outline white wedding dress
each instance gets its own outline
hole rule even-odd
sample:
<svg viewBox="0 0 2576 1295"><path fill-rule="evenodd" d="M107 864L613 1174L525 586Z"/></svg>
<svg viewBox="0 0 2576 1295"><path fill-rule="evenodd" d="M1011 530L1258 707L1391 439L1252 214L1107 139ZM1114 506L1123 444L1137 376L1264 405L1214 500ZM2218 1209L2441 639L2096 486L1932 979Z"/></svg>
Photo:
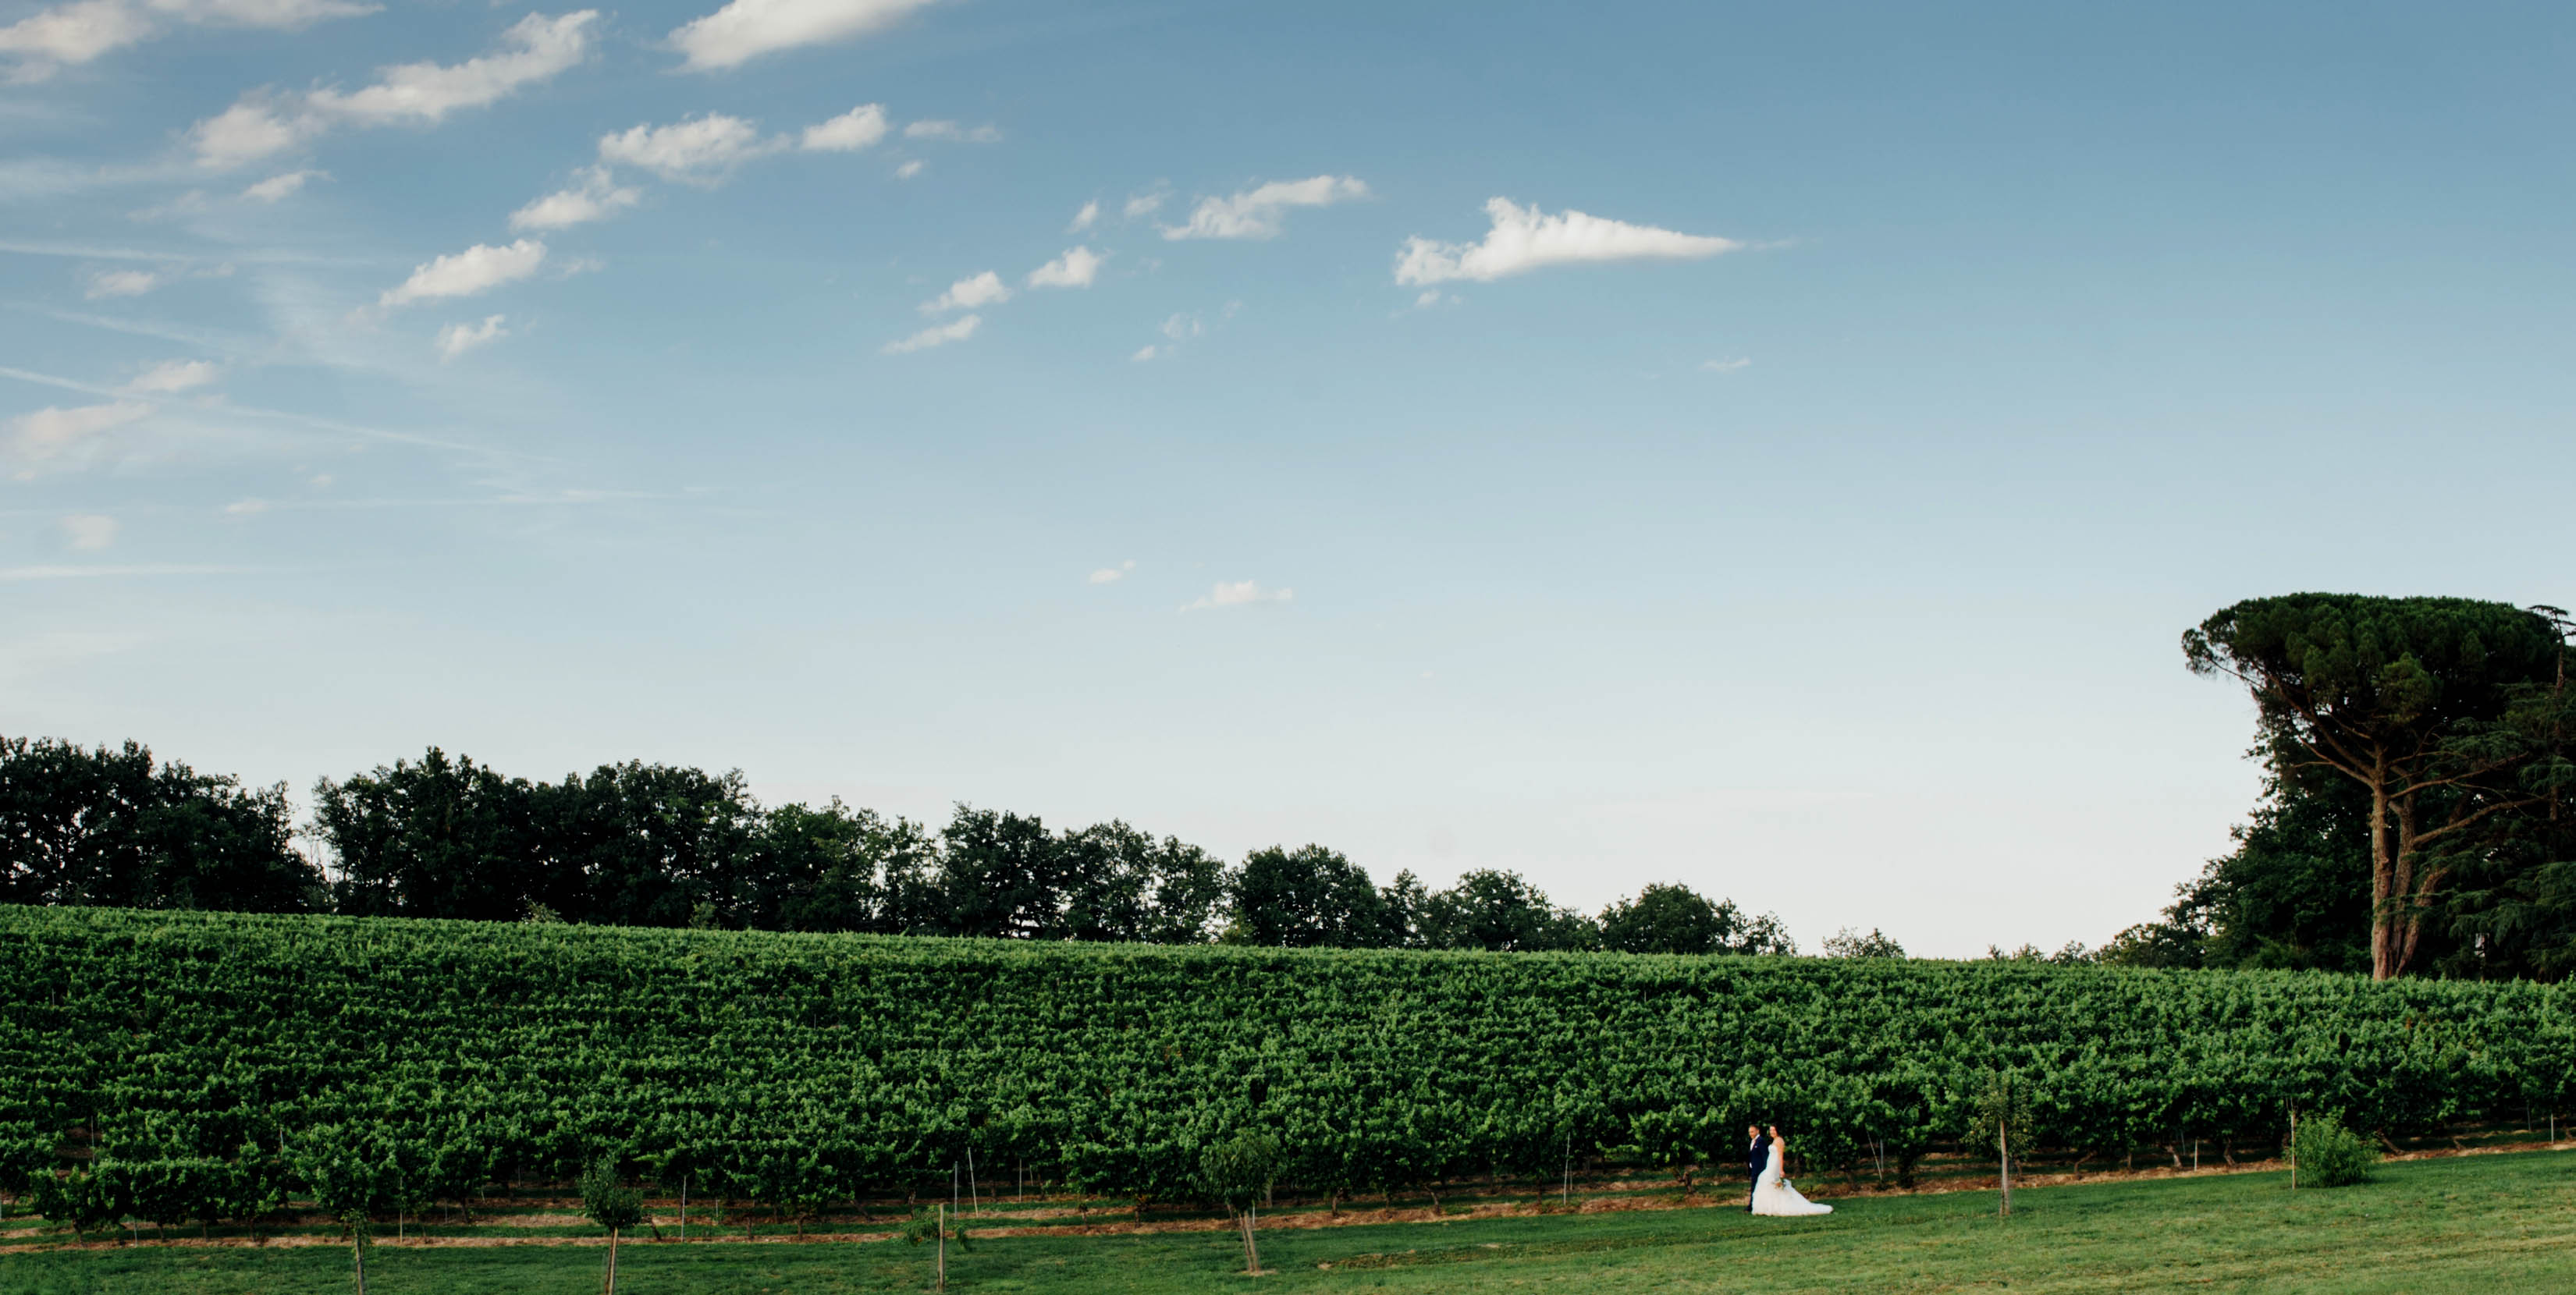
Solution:
<svg viewBox="0 0 2576 1295"><path fill-rule="evenodd" d="M1787 1183L1783 1174L1779 1149L1776 1145L1768 1149L1765 1166L1756 1183L1752 1203L1752 1214L1764 1216L1801 1216L1831 1214L1834 1207L1809 1201Z"/></svg>

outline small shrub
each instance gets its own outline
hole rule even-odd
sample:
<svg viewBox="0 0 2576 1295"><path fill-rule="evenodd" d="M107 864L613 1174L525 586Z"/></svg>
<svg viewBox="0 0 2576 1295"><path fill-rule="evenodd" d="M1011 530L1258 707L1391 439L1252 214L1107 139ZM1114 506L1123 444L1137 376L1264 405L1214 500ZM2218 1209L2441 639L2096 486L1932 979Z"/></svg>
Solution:
<svg viewBox="0 0 2576 1295"><path fill-rule="evenodd" d="M2337 1113L2320 1113L2301 1118L2292 1143L2301 1186L2330 1187L2351 1186L2369 1181L2379 1154L2359 1135L2344 1127Z"/></svg>

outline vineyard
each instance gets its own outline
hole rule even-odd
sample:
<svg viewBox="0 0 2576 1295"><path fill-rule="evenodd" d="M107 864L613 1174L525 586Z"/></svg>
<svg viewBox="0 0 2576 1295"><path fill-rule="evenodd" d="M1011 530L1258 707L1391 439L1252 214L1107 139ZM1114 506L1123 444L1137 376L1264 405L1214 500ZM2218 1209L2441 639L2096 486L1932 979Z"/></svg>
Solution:
<svg viewBox="0 0 2576 1295"><path fill-rule="evenodd" d="M2576 1083L2575 991L2547 985L1868 959L1449 953L1143 946L0 907L0 1185L54 1218L253 1222L297 1199L381 1215L473 1200L500 1184L566 1183L606 1154L630 1175L764 1207L782 1219L946 1189L961 1162L1142 1202L1198 1200L1203 1147L1251 1131L1277 1138L1282 1186L1333 1198L1498 1174L1552 1178L1569 1163L1734 1167L1748 1119L1789 1128L1812 1166L1904 1174L1927 1152L1967 1141L1981 1083L2000 1068L2026 1077L2040 1144L2101 1163L2172 1154L2184 1141L2271 1146L2296 1110L2340 1110L2355 1128L2401 1134L2560 1109Z"/></svg>

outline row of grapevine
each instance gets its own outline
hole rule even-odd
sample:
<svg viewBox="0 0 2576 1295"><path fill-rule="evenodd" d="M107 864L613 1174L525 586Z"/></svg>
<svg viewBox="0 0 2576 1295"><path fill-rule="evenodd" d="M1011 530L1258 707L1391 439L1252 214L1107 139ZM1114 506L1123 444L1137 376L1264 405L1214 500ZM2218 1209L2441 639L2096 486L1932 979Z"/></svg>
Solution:
<svg viewBox="0 0 2576 1295"><path fill-rule="evenodd" d="M1980 1076L2010 1066L2033 1080L2041 1143L2113 1157L2174 1137L2270 1141L2290 1107L2341 1110L2355 1127L2398 1131L2562 1105L2576 1083L2576 1031L2565 988L2527 983L2388 982L2310 973L2167 972L2011 963L1161 947L3 907L0 914L0 1188L16 1192L195 1164L233 1199L270 1199L277 1172L338 1206L383 1213L469 1198L493 1182L566 1182L603 1153L637 1175L797 1210L944 1184L952 1162L1031 1166L1092 1191L1165 1199L1192 1196L1203 1147L1248 1132L1278 1137L1286 1186L1355 1194L1494 1172L1554 1176L1568 1153L1731 1164L1748 1119L1781 1123L1816 1164L1907 1163L1964 1131Z"/></svg>

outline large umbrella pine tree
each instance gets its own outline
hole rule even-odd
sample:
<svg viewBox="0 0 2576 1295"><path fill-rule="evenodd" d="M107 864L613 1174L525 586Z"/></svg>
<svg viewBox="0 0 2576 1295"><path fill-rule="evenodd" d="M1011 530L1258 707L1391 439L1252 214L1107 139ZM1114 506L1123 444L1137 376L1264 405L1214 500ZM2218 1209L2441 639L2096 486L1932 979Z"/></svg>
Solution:
<svg viewBox="0 0 2576 1295"><path fill-rule="evenodd" d="M2297 594L2244 601L2217 613L2182 636L2187 664L2197 674L2234 679L2248 688L2257 706L2262 750L2280 768L2317 765L2358 782L2370 797L2373 975L2386 980L2407 970L2417 951L2434 901L2457 862L2507 816L2540 808L2576 783L2576 765L2570 764L2571 702L2566 686L2565 623L2560 612L2466 599Z"/></svg>

